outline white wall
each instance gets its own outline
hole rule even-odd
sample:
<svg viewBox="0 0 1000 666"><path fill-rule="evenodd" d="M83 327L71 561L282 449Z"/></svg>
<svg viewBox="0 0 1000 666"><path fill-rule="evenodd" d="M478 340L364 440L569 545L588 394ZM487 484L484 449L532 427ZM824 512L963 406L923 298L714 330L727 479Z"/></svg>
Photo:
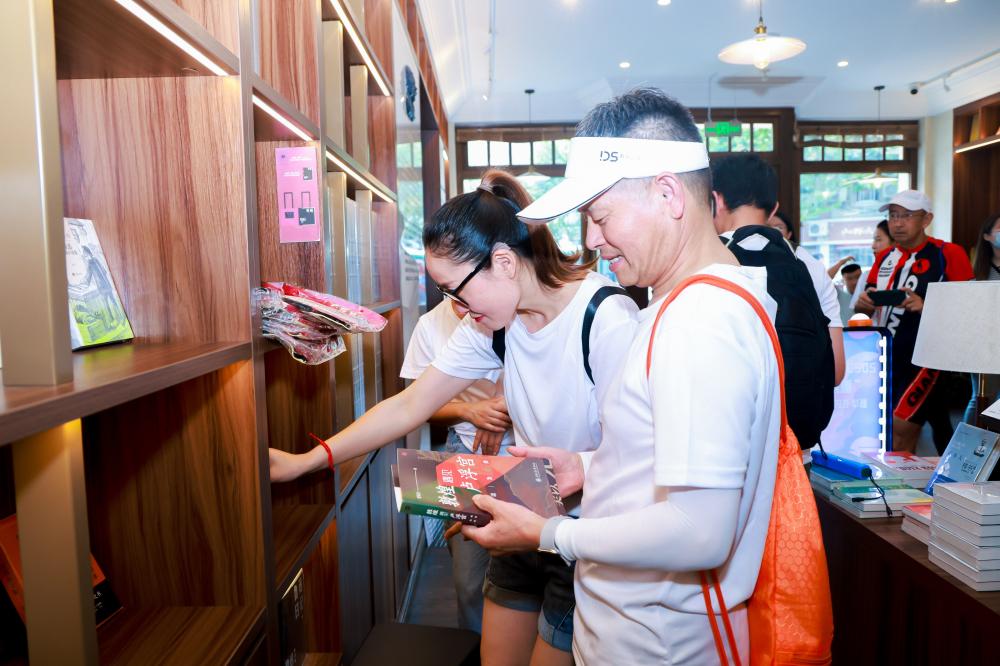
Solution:
<svg viewBox="0 0 1000 666"><path fill-rule="evenodd" d="M918 165L917 188L923 191L931 198L934 209L934 217L930 233L934 237L948 241L952 239L953 130L953 112L949 110L936 115L923 118L920 123L920 146L918 156Z"/></svg>

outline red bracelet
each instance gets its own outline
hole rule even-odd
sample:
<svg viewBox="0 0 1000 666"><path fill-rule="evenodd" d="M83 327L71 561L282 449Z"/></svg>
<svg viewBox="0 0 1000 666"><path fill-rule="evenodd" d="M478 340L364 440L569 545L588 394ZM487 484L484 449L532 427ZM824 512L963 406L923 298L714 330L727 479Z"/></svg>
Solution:
<svg viewBox="0 0 1000 666"><path fill-rule="evenodd" d="M310 431L309 436L316 440L323 447L326 452L328 460L328 466L331 472L335 471L334 470L334 459L330 448L326 441L320 438L311 432Z"/></svg>

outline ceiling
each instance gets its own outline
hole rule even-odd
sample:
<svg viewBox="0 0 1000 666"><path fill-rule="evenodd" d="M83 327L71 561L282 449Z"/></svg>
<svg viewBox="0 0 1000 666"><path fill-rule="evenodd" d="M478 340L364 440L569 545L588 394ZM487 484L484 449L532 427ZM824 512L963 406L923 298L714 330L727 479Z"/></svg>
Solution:
<svg viewBox="0 0 1000 666"><path fill-rule="evenodd" d="M722 47L751 36L757 17L757 0L674 0L666 7L649 0L418 0L449 119L456 124L489 124L528 121L525 88L534 88L531 119L535 122L577 121L595 104L637 85L656 85L689 106L714 108L792 106L800 119L876 119L875 85L884 84L882 119L911 119L940 113L1000 90L1000 54L949 75L946 88L939 79L923 86L915 96L908 92L915 82L927 81L1000 48L1000 0L961 0L947 5L944 0L766 0L763 16L770 32L803 39L809 47L801 56L773 64L765 80L753 66L726 65L716 58ZM495 6L495 59L492 91L489 84L491 6ZM630 61L630 69L620 69L620 61ZM848 60L849 66L838 69L839 60Z"/></svg>

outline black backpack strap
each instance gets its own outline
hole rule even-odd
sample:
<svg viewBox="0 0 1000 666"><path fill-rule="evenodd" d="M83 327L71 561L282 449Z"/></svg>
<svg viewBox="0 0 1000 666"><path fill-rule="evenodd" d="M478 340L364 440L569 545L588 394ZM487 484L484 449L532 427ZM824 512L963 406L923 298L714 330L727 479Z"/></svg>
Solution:
<svg viewBox="0 0 1000 666"><path fill-rule="evenodd" d="M607 297L615 295L622 295L630 297L624 288L613 286L605 286L600 288L596 291L588 304L584 317L581 333L582 348L584 365L584 369L591 383L594 383L591 367L589 362L590 346L590 336L593 323L597 310L600 305Z"/></svg>
<svg viewBox="0 0 1000 666"><path fill-rule="evenodd" d="M492 348L494 352L503 364L505 357L505 329L502 328L493 332L492 341Z"/></svg>

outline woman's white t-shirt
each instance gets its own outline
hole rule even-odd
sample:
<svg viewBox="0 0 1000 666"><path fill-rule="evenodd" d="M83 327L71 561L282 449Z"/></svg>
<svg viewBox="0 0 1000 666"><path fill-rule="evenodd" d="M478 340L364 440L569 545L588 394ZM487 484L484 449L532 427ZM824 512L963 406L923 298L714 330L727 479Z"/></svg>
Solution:
<svg viewBox="0 0 1000 666"><path fill-rule="evenodd" d="M400 372L400 378L417 379L433 361L437 355L447 344L453 333L461 324L462 320L455 313L450 300L446 299L419 319L412 334ZM495 384L501 379L502 371L498 370L488 373L455 398L464 402L476 402L492 398L501 393ZM451 426L469 451L473 449L477 428L474 424L466 422L458 422ZM513 443L512 433L509 429L504 434L500 447L507 447Z"/></svg>
<svg viewBox="0 0 1000 666"><path fill-rule="evenodd" d="M658 323L649 378L646 372L647 349L659 303L655 302L640 313L634 337L622 369L610 383L601 411L605 435L586 472L581 519L615 517L620 521L630 520L630 513L664 501L671 487L741 489L736 536L730 556L718 572L725 600L731 607L746 601L755 586L770 518L780 427L780 385L774 348L757 314L741 297L714 286L695 284L678 296ZM633 664L669 663L694 645L704 646L706 663L715 659L698 573L648 569L581 559L576 562L574 652L580 664L618 663L625 654ZM761 268L713 265L702 271L734 282L756 296L773 320L776 307L766 290L766 271ZM656 524L637 524L635 530L656 530ZM559 532L576 527L573 520L559 525ZM690 529L712 529L712 525L692 525Z"/></svg>
<svg viewBox="0 0 1000 666"><path fill-rule="evenodd" d="M504 393L513 424L516 444L524 446L549 446L576 451L595 450L602 439L598 407L606 386L623 364L633 334L637 305L627 296L612 296L602 302L593 321L590 338L590 363L594 379L592 384L584 369L581 334L584 315L593 294L602 287L615 285L607 277L590 272L564 310L540 330L530 333L519 317L515 317L505 335L505 362L501 361L492 349L492 338L467 316L432 364L445 374L468 379L479 379L504 369Z"/></svg>

